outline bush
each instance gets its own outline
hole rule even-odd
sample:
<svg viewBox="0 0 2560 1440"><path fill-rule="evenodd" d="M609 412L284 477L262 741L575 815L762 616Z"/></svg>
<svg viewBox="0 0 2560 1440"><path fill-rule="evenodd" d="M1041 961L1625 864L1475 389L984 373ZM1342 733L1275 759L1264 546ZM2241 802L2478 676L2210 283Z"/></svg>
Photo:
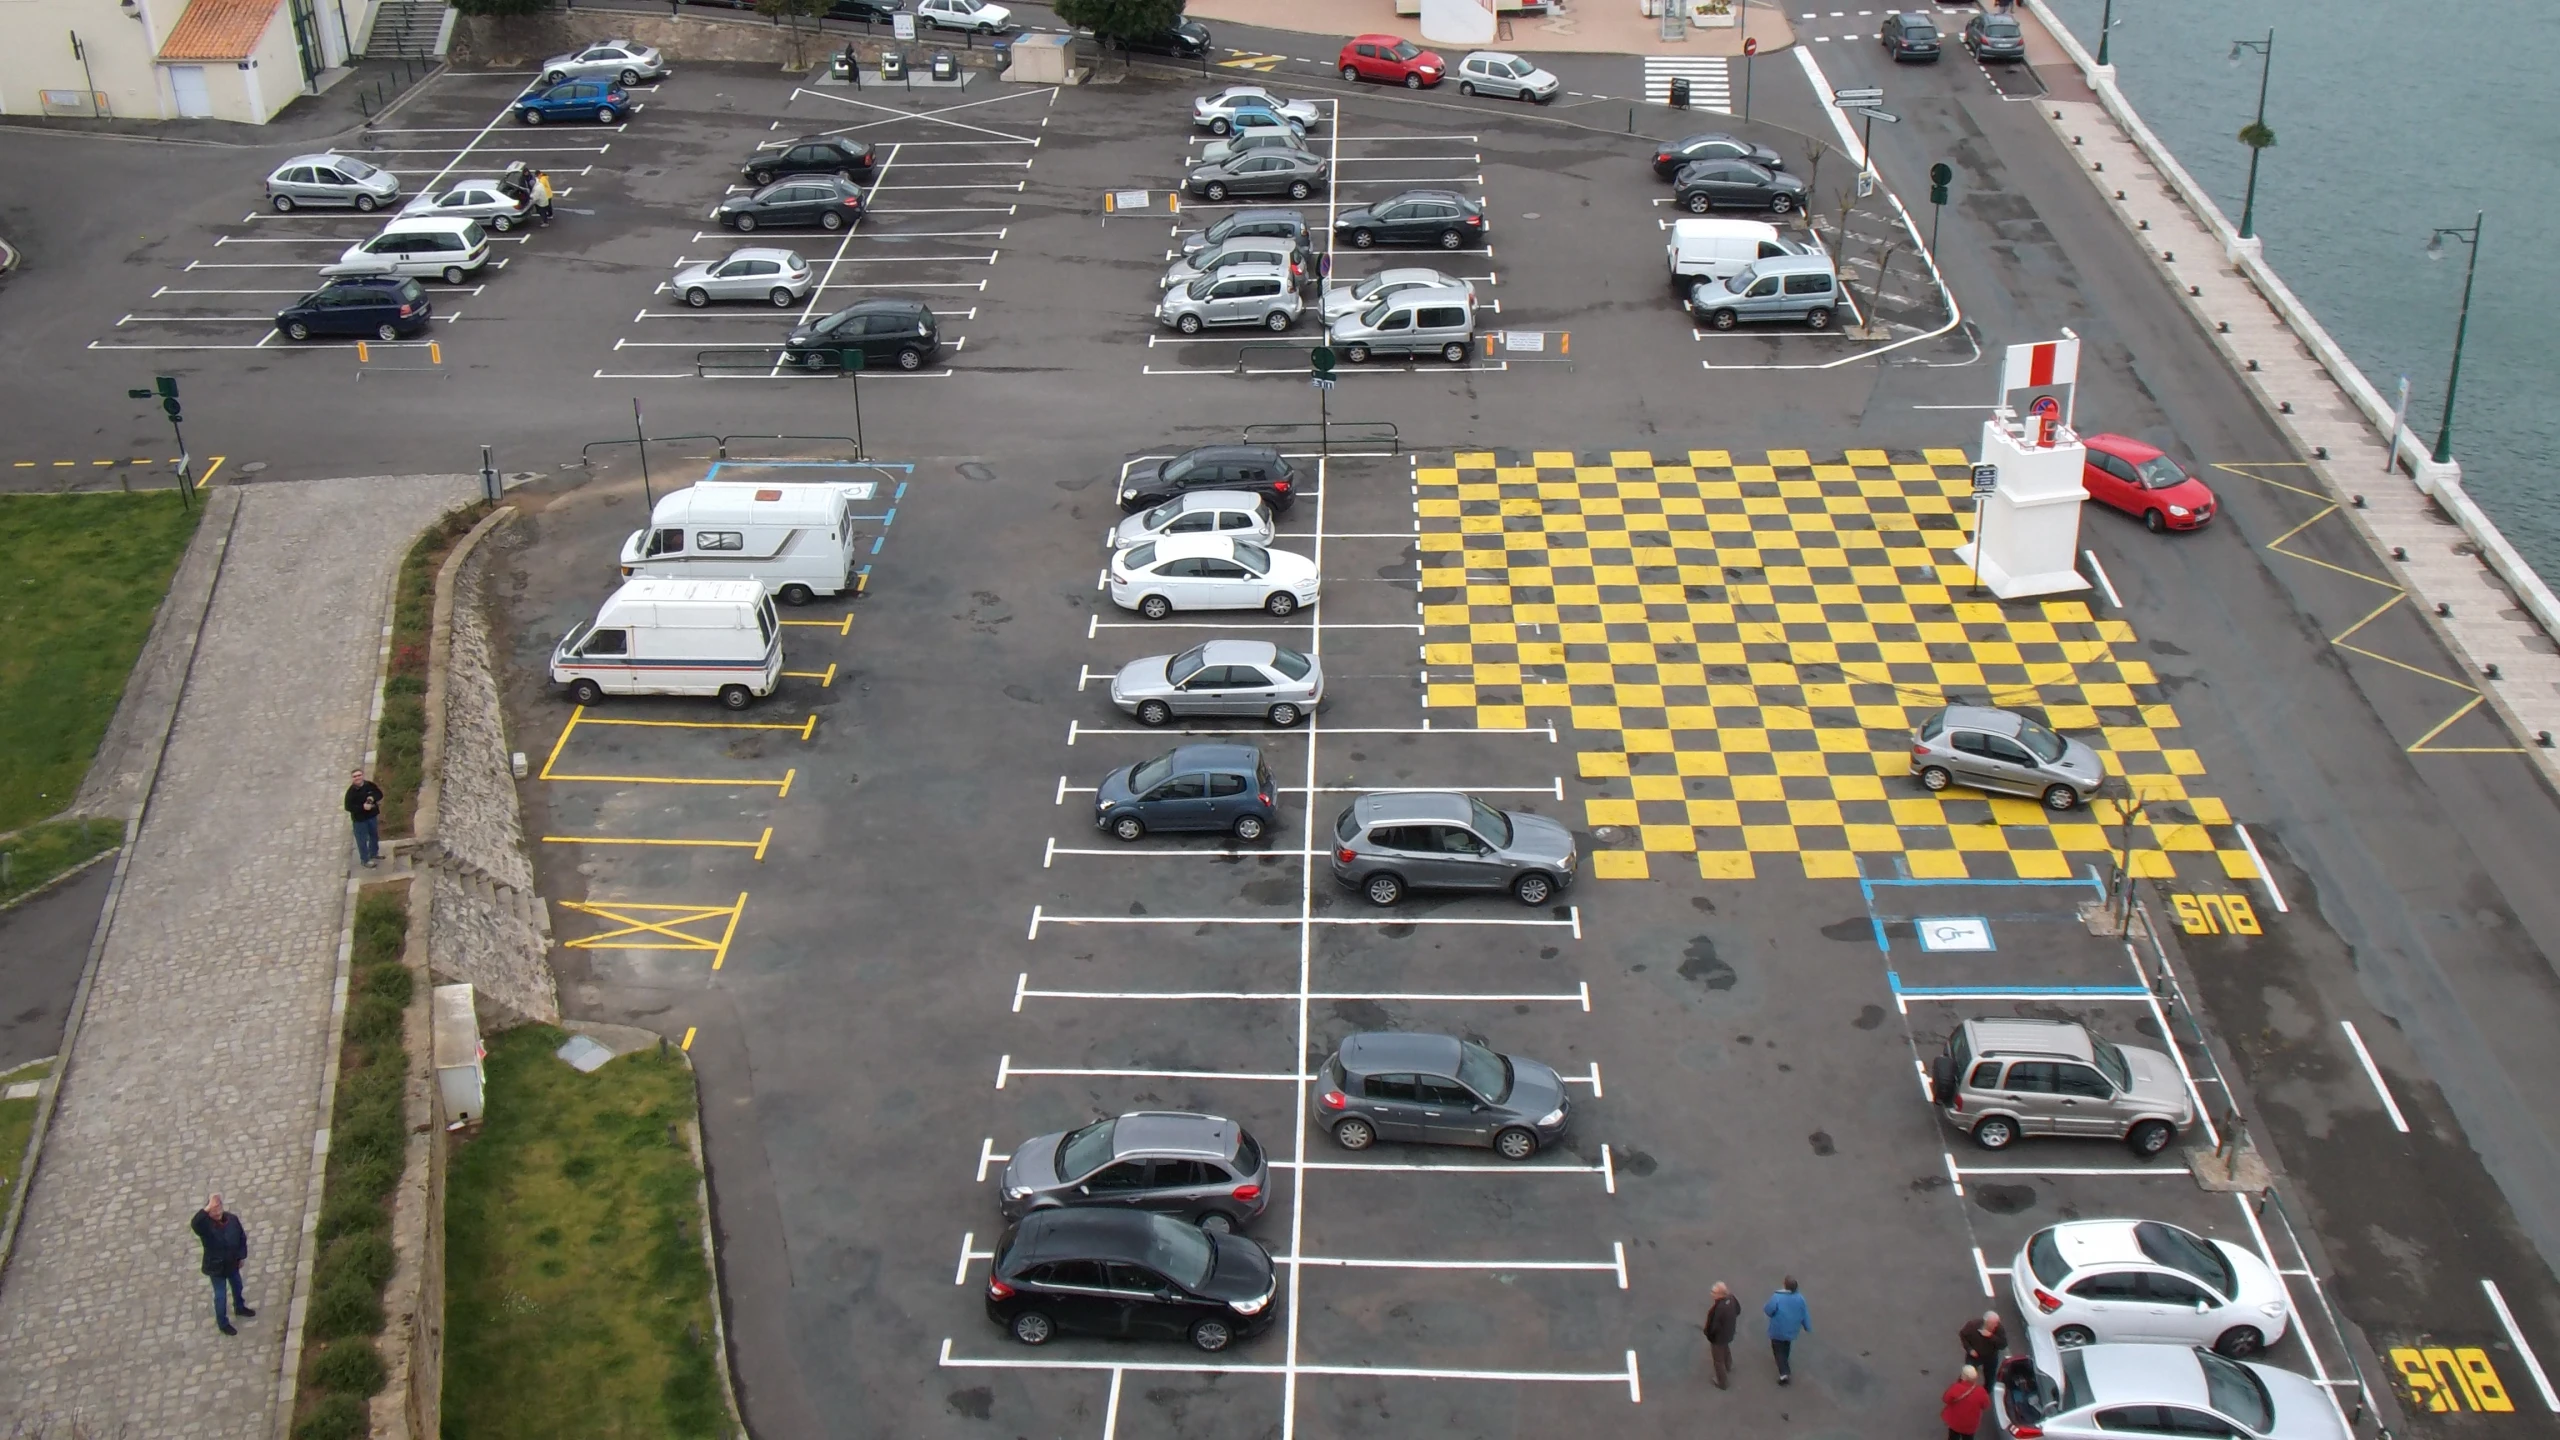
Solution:
<svg viewBox="0 0 2560 1440"><path fill-rule="evenodd" d="M372 1341L358 1339L338 1341L320 1355L313 1367L313 1379L324 1389L342 1394L368 1397L379 1392L385 1384L386 1369Z"/></svg>
<svg viewBox="0 0 2560 1440"><path fill-rule="evenodd" d="M378 1232L361 1232L344 1238L329 1246L321 1258L320 1284L323 1288L344 1280L359 1282L377 1291L389 1280L396 1265L395 1253L389 1241Z"/></svg>
<svg viewBox="0 0 2560 1440"><path fill-rule="evenodd" d="M337 1238L349 1235L377 1231L388 1227L388 1217L376 1191L357 1193L351 1189L333 1185L328 1190L317 1228L317 1238L324 1245Z"/></svg>
<svg viewBox="0 0 2560 1440"><path fill-rule="evenodd" d="M414 995L415 979L409 968L395 961L391 963L374 965L366 969L359 978L364 993L387 998L405 1009Z"/></svg>
<svg viewBox="0 0 2560 1440"><path fill-rule="evenodd" d="M333 1393L320 1397L293 1427L293 1440L358 1440L367 1433L370 1420L369 1409L364 1400L348 1394Z"/></svg>
<svg viewBox="0 0 2560 1440"><path fill-rule="evenodd" d="M338 1276L319 1289L310 1314L309 1327L314 1337L329 1340L378 1333L384 1322L377 1287L364 1284L360 1277Z"/></svg>
<svg viewBox="0 0 2560 1440"><path fill-rule="evenodd" d="M385 996L368 991L355 997L348 1010L346 1020L346 1038L352 1042L369 1048L397 1042L402 1036L405 1007Z"/></svg>

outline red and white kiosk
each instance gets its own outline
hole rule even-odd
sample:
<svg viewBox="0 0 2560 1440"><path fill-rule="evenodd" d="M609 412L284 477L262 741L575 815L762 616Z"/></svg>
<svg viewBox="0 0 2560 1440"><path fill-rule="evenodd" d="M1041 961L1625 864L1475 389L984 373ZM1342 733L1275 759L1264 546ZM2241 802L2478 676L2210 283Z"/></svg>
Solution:
<svg viewBox="0 0 2560 1440"><path fill-rule="evenodd" d="M1973 537L1954 552L1992 593L2005 600L2085 590L2090 584L2077 570L2079 509L2086 496L2081 477L2086 452L2071 425L2080 341L2067 329L2057 341L2009 346L2004 362L2000 402L1984 425L1975 469L1976 515Z"/></svg>

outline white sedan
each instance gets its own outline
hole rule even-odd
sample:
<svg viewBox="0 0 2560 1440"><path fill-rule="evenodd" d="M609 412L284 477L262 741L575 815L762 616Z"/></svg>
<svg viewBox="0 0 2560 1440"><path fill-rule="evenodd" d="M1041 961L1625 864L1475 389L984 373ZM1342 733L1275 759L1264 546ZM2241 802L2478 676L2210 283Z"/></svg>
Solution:
<svg viewBox="0 0 2560 1440"><path fill-rule="evenodd" d="M1107 576L1112 602L1152 619L1162 619L1177 610L1261 609L1275 617L1284 617L1319 598L1320 581L1314 561L1294 553L1219 534L1166 535L1122 549L1113 556Z"/></svg>
<svg viewBox="0 0 2560 1440"><path fill-rule="evenodd" d="M547 86L573 79L598 78L613 80L625 86L661 79L670 73L658 50L625 38L611 38L549 59L542 64L542 83Z"/></svg>
<svg viewBox="0 0 2560 1440"><path fill-rule="evenodd" d="M1375 300L1402 290L1422 288L1451 288L1463 290L1473 303L1475 294L1472 282L1428 268L1410 267L1390 269L1358 281L1327 288L1323 298L1324 319L1329 322L1364 311Z"/></svg>
<svg viewBox="0 0 2560 1440"><path fill-rule="evenodd" d="M2101 1344L2059 1351L2041 1337L2034 1338L2032 1357L2013 1357L1992 1389L1996 1433L2010 1437L2043 1437L2047 1440L2112 1440L2128 1434L2149 1437L2217 1437L2221 1440L2353 1440L2353 1433L2329 1395L2313 1379L2273 1367L2228 1359L2202 1348L2144 1344Z"/></svg>
<svg viewBox="0 0 2560 1440"><path fill-rule="evenodd" d="M456 183L439 192L421 193L401 208L402 215L431 215L478 220L494 232L505 233L521 223L531 207L528 200L505 192L493 180L475 180Z"/></svg>
<svg viewBox="0 0 2560 1440"><path fill-rule="evenodd" d="M1208 128L1218 135L1227 133L1229 121L1237 108L1259 108L1275 112L1307 131L1316 130L1322 118L1322 109L1312 101L1299 100L1284 101L1263 86L1237 85L1211 95L1195 97L1194 107L1195 125Z"/></svg>
<svg viewBox="0 0 2560 1440"><path fill-rule="evenodd" d="M2178 1227L2151 1221L2085 1220L2050 1227L2032 1235L2013 1262L2013 1300L2031 1330L2064 1348L2114 1341L2206 1346L2234 1358L2253 1355L2281 1339L2289 1325L2289 1305L2280 1279L2260 1256L2229 1242L2206 1239Z"/></svg>
<svg viewBox="0 0 2560 1440"><path fill-rule="evenodd" d="M914 11L919 19L938 28L975 31L988 34L1001 34L1011 27L1010 11L1004 5L984 3L980 0L918 0Z"/></svg>

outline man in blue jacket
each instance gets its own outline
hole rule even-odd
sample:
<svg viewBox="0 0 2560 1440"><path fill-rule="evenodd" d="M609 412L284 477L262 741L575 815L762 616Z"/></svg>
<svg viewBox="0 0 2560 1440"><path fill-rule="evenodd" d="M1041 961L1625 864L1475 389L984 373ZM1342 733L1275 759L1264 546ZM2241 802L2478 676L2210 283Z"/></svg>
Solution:
<svg viewBox="0 0 2560 1440"><path fill-rule="evenodd" d="M1782 1289L1773 1293L1764 1306L1764 1314L1768 1320L1768 1333L1778 1372L1778 1383L1783 1386L1791 1383L1791 1348L1796 1338L1811 1328L1807 1305L1800 1293L1798 1280L1791 1275L1784 1278Z"/></svg>
<svg viewBox="0 0 2560 1440"><path fill-rule="evenodd" d="M226 1210L222 1196L216 1193L192 1219L191 1228L203 1246L202 1271L212 1281L214 1314L219 1331L226 1336L237 1334L226 1308L244 1318L254 1318L257 1312L246 1303L239 1272L248 1253L248 1240L241 1219Z"/></svg>

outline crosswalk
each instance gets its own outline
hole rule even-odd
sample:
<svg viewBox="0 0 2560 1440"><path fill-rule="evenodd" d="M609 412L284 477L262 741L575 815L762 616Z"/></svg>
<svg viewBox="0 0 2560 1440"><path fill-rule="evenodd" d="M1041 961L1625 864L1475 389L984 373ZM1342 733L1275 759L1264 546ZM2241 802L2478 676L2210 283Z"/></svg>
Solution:
<svg viewBox="0 0 2560 1440"><path fill-rule="evenodd" d="M1644 98L1648 103L1669 104L1672 79L1676 76L1688 78L1690 108L1730 114L1732 110L1727 59L1719 57L1646 56L1644 60Z"/></svg>

